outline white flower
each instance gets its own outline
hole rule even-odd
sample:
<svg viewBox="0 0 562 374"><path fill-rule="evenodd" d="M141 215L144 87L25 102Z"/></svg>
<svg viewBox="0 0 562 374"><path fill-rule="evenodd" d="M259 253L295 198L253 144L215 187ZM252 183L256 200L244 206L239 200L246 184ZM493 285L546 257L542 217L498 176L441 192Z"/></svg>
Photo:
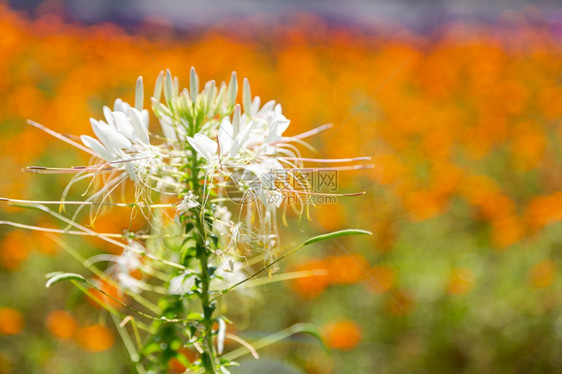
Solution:
<svg viewBox="0 0 562 374"><path fill-rule="evenodd" d="M105 105L103 109L105 121L91 118L90 122L96 138L82 134L81 139L84 145L89 148L105 161L111 162L113 167L126 170L132 179L136 179L138 170L143 170L150 167L150 161L155 156L150 144L148 128L149 124L149 115L147 110L142 108L142 77L137 80L136 107L132 107L127 103L118 98L115 102L113 111Z"/></svg>
<svg viewBox="0 0 562 374"><path fill-rule="evenodd" d="M115 259L117 269L115 270L118 282L123 289L128 289L136 293L141 291L144 284L142 281L135 278L130 275L133 271L140 269L142 264L139 253L145 252L142 245L134 241L130 241L128 245L124 250L122 254Z"/></svg>
<svg viewBox="0 0 562 374"><path fill-rule="evenodd" d="M107 161L113 161L127 156L127 151L134 151L149 145L148 122L143 117L142 113L135 108L129 108L127 113L120 111L110 111L108 107L104 107L104 112L107 123L101 120L90 119L90 122L97 139L91 137L86 135L81 136L83 143Z"/></svg>
<svg viewBox="0 0 562 374"><path fill-rule="evenodd" d="M237 261L232 257L226 256L216 265L217 269L215 272L216 277L211 281L211 290L218 291L231 287L247 278L249 275L244 269L244 263ZM182 295L191 291L191 290L195 284L195 276L193 273L185 272L172 278L169 283L168 293L172 295ZM238 286L235 290L239 290Z"/></svg>
<svg viewBox="0 0 562 374"><path fill-rule="evenodd" d="M228 208L222 205L217 205L214 214L215 220L213 224L213 228L215 232L220 235L228 235L231 224L231 219L232 215Z"/></svg>
<svg viewBox="0 0 562 374"><path fill-rule="evenodd" d="M237 284L244 281L251 275L245 270L245 265L240 261L235 260L234 257L225 256L217 266L215 273L217 277L212 280L211 285L211 289L214 291L219 291L227 289L236 285L232 290L240 293L246 296L255 296L255 292L253 288L246 287L247 283Z"/></svg>
<svg viewBox="0 0 562 374"><path fill-rule="evenodd" d="M174 277L170 280L168 290L168 294L173 295L182 295L189 292L195 284L195 278L193 273L184 272L184 273Z"/></svg>
<svg viewBox="0 0 562 374"><path fill-rule="evenodd" d="M248 273L243 270L244 266L242 262L234 260L233 258L226 256L217 267L215 274L218 278L215 278L216 286L222 289L228 288L242 281L248 277Z"/></svg>
<svg viewBox="0 0 562 374"><path fill-rule="evenodd" d="M178 204L177 209L178 213L185 213L194 208L196 208L201 205L200 204L197 200L198 197L192 192L194 191L189 191L184 197L182 201Z"/></svg>
<svg viewBox="0 0 562 374"><path fill-rule="evenodd" d="M259 109L251 119L245 114L240 116L240 108L237 104L234 112L232 124L228 116L222 120L219 127L216 142L203 133L198 133L191 137L187 137L188 141L198 154L208 162L209 168L215 168L219 165L224 173L233 178L244 191L250 193L265 205L279 207L282 201L282 194L271 180L275 171L283 170L283 166L278 160L275 152L277 148L275 143L282 139L282 135L291 122L282 114L280 105L271 100L263 108ZM259 106L259 98L256 102Z"/></svg>
<svg viewBox="0 0 562 374"><path fill-rule="evenodd" d="M130 290L131 291L138 294L142 291L144 284L142 281L137 279L126 273L118 273L117 276L117 280L122 289Z"/></svg>
<svg viewBox="0 0 562 374"><path fill-rule="evenodd" d="M106 269L108 273L113 274L121 288L125 290L130 290L138 294L142 290L144 283L130 275L133 272L141 268L142 264L139 253L144 251L142 245L134 241L130 241L119 256L106 254L97 255L92 257L87 260L87 264L93 264L97 262L104 261L112 262L115 264Z"/></svg>

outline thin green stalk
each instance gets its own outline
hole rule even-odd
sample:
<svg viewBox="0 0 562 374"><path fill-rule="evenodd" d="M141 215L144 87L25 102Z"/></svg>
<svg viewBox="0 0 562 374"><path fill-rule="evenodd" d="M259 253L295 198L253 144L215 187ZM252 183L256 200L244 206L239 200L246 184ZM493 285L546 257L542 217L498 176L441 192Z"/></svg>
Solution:
<svg viewBox="0 0 562 374"><path fill-rule="evenodd" d="M209 373L216 373L215 367L216 357L213 344L212 329L214 323L213 316L214 309L209 296L211 276L209 272L209 260L210 254L206 244L206 235L204 219L205 206L202 203L200 213L194 215L193 223L198 233L196 246L197 254L200 264L200 275L201 289L200 298L203 311L203 319L202 324L204 328L203 344L204 354L202 361L206 371ZM202 190L199 175L200 170L199 168L195 149L191 148L192 155L190 167L191 181L191 189L200 197L204 196L204 191ZM195 120L192 137L198 130L198 124Z"/></svg>
<svg viewBox="0 0 562 374"><path fill-rule="evenodd" d="M144 368L140 362L139 363L140 358L129 335L124 327L120 326L119 322L114 315L111 315L114 323L124 343L126 349L131 359L135 364L136 367L139 374L144 374L145 372Z"/></svg>
<svg viewBox="0 0 562 374"><path fill-rule="evenodd" d="M316 326L304 323L298 323L287 328L265 337L250 344L254 351L254 352L258 350L285 339L295 334L305 332L318 337L314 330ZM224 359L233 360L252 352L249 348L244 346L236 349L221 356Z"/></svg>

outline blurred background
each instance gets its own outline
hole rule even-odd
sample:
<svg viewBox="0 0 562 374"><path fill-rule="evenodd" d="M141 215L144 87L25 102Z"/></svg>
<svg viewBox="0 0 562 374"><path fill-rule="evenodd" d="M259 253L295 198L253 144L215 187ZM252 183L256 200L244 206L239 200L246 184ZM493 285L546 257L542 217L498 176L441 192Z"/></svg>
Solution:
<svg viewBox="0 0 562 374"><path fill-rule="evenodd" d="M562 372L562 222L562 44L562 7L554 1L337 1L158 1L14 0L0 3L0 197L57 200L70 177L21 173L28 165L71 166L87 163L84 156L24 123L29 117L64 134L90 134L89 117L101 118L102 106L119 97L131 101L136 77L142 74L149 89L161 68L169 68L186 83L190 66L195 66L202 80L227 80L232 69L251 80L253 94L279 101L291 123L292 135L329 122L335 127L311 141L325 157L372 156L375 169L339 175L340 192L368 191L366 196L340 199L339 204L315 207L311 222L292 220L283 238L287 247L317 233L351 227L374 231L372 238L352 238L304 249L284 262L284 270L325 270L327 274L261 287L256 301L230 307L239 334L250 342L301 321L317 324L331 350L326 352L314 339L299 335L263 350L257 363L248 358L243 373L353 373ZM86 273L80 264L43 234L0 226L0 373L130 373L127 355L107 316L68 284L45 289L45 274L57 270ZM37 212L1 204L0 219L51 227L61 226ZM95 224L98 231L120 232L129 225L129 212L113 211ZM96 240L69 239L84 255L112 251ZM179 363L170 372L183 372Z"/></svg>

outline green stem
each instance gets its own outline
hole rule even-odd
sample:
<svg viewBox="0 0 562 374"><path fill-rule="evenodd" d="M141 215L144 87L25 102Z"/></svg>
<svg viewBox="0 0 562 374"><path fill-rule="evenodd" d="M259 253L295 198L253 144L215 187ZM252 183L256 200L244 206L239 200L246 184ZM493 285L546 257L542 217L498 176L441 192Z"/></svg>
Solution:
<svg viewBox="0 0 562 374"><path fill-rule="evenodd" d="M197 255L200 262L200 273L201 291L200 298L203 311L203 319L202 324L204 328L203 344L204 354L202 361L206 371L209 373L216 373L215 366L216 360L216 356L213 343L212 330L214 322L213 318L214 308L210 296L210 289L211 275L209 272L209 262L210 252L206 245L206 235L204 219L205 206L201 204L201 210L198 214L194 214L193 224L198 232L197 239ZM202 190L199 177L199 168L195 151L192 147L192 156L190 168L191 176L191 189L202 199L205 191Z"/></svg>
<svg viewBox="0 0 562 374"><path fill-rule="evenodd" d="M208 269L208 262L209 256L206 249L204 247L200 258L201 272L201 302L203 310L203 314L204 318L202 322L204 327L204 342L205 350L208 355L208 360L204 360L205 367L208 372L215 373L215 355L212 335L213 319L213 315L214 309L211 305L209 295L210 277Z"/></svg>

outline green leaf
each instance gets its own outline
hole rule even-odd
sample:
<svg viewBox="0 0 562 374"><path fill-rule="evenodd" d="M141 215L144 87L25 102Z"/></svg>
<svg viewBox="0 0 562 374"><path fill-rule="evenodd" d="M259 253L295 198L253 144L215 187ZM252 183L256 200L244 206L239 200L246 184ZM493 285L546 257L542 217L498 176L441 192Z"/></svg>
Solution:
<svg viewBox="0 0 562 374"><path fill-rule="evenodd" d="M52 285L62 281L69 280L79 281L82 282L87 283L86 279L82 276L78 274L72 273L63 273L56 275L51 278L47 281L46 286L48 288Z"/></svg>
<svg viewBox="0 0 562 374"><path fill-rule="evenodd" d="M310 335L317 339L318 341L326 351L329 351L330 349L325 343L321 335L317 326L312 324L304 323L299 323L290 327L292 332L295 333L305 333Z"/></svg>
<svg viewBox="0 0 562 374"><path fill-rule="evenodd" d="M372 233L368 231L356 229L348 229L344 230L341 230L313 237L305 241L303 245L304 246L315 243L321 241L328 240L339 237L343 236L354 235L372 235Z"/></svg>
<svg viewBox="0 0 562 374"><path fill-rule="evenodd" d="M160 351L160 345L156 342L151 342L143 347L142 350L142 354L145 355L149 355L154 353Z"/></svg>
<svg viewBox="0 0 562 374"><path fill-rule="evenodd" d="M190 320L196 320L198 321L203 320L203 316L201 313L197 312L192 312L188 314L185 319Z"/></svg>

